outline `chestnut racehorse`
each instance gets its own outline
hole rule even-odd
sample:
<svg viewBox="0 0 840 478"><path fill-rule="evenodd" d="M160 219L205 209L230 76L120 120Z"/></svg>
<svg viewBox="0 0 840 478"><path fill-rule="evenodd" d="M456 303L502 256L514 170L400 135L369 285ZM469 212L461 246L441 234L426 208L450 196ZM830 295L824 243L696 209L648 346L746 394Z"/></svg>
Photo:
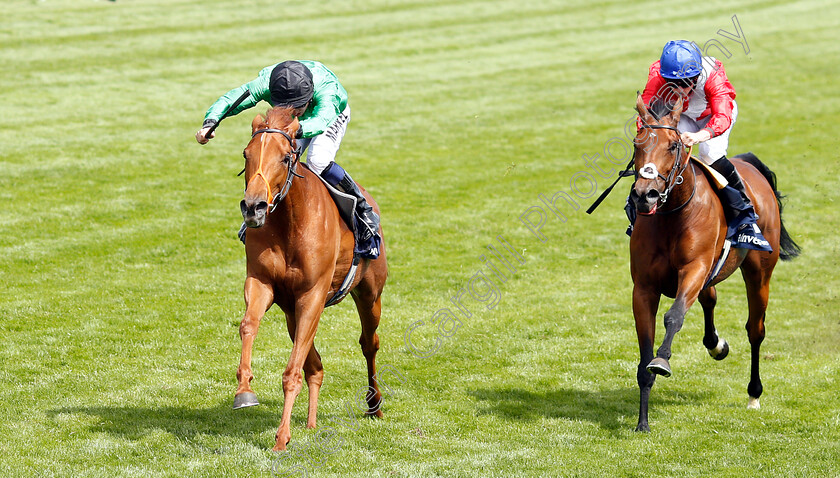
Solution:
<svg viewBox="0 0 840 478"><path fill-rule="evenodd" d="M740 268L746 285L749 311L746 327L751 348L751 376L747 389L749 396L748 408L758 408L762 387L759 372L759 348L765 336L765 313L768 302L770 278L778 259L791 260L799 253L799 248L787 233L781 219L781 197L776 188L774 173L750 153L732 159L745 185L759 218L758 224L773 248L773 253L734 248L717 275L711 278L726 242L727 225L723 208L710 181L697 165L692 163L676 129L682 109L682 98L659 121L647 108L639 95L636 107L642 122L634 145L636 180L630 196L639 214L630 239L631 274L633 281L633 310L641 357L637 374L640 391L640 405L637 431L649 431L648 402L655 375L670 376L671 343L682 326L687 311L697 299L703 308L705 323L703 343L713 358L720 360L728 354L729 345L718 336L714 323L714 309L717 299L715 285ZM665 335L655 357L653 353L656 316L661 294L676 299L664 316Z"/></svg>
<svg viewBox="0 0 840 478"><path fill-rule="evenodd" d="M259 404L250 386L252 378L251 352L261 319L272 304L277 304L285 314L288 331L293 343L289 360L282 379L284 402L282 417L276 436L275 450L285 450L290 438L290 423L293 404L302 387L301 369L305 375L309 391L307 429L316 427L318 395L324 373L321 358L314 345L317 326L326 302L339 289L353 262L354 235L341 219L337 208L324 185L308 168L298 167L299 156L294 137L299 124L289 108L275 107L264 117L260 114L252 121L252 138L244 151L246 190L240 206L247 229L245 241L247 272L244 289L246 311L240 326L242 347L234 409ZM380 344L376 330L380 321L381 297L387 274L384 242L376 260L361 259L351 290L361 321L360 345L367 362L367 374L370 388L366 398L369 406L368 414L381 417L381 394L376 379L375 357ZM378 214L379 207L365 190L365 198Z"/></svg>

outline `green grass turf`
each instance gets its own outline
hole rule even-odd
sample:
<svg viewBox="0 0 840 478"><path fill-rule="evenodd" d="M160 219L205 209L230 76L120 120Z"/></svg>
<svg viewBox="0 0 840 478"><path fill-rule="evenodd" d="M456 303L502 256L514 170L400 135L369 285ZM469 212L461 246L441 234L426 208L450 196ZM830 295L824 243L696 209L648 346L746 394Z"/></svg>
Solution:
<svg viewBox="0 0 840 478"><path fill-rule="evenodd" d="M297 2L12 0L3 2L0 44L0 477L256 477L299 466L313 476L840 476L840 321L838 293L838 161L836 127L840 7L836 1L715 1L667 7L658 2L438 1L353 1ZM542 243L519 222L519 215L587 169L581 155L595 155L631 116L636 93L665 40L718 38L731 51L725 68L738 93L740 115L731 140L731 153L752 150L776 172L787 199L786 225L805 251L796 262L779 264L774 277L761 362L765 392L761 411L746 411L749 349L745 332L746 302L740 277L719 286L718 328L733 348L725 362L712 362L702 345L702 314L696 305L674 344L673 378L657 380L651 399L651 434L634 434L639 400L635 377L638 354L631 310L623 183L593 216L567 208L568 222L548 217ZM243 312L244 251L235 238L243 180L237 177L253 111L224 121L212 143L201 148L193 138L207 108L221 93L252 78L263 66L288 58L318 58L337 73L350 94L353 116L338 159L380 201L391 269L384 299L379 362L402 374L385 400L383 420L367 420L355 409L353 430L343 421L365 379L358 320L349 301L325 312L316 341L327 367L320 412L321 429L335 431L332 453L314 449L319 431L305 430L305 394L295 406L292 429L295 451L280 456L270 452L282 405L281 375L291 347L280 312L269 311L254 349L255 388L263 405L236 412L230 409L239 354L238 323ZM430 359L413 356L402 341L411 323L428 320L479 271L490 272L479 258L499 234L517 248L526 261L498 290L500 300L492 310L467 297L462 303L472 314ZM731 16L737 15L751 51L716 34L719 29L734 32ZM431 346L433 337L426 325L415 336L419 348ZM611 181L598 177L599 192Z"/></svg>

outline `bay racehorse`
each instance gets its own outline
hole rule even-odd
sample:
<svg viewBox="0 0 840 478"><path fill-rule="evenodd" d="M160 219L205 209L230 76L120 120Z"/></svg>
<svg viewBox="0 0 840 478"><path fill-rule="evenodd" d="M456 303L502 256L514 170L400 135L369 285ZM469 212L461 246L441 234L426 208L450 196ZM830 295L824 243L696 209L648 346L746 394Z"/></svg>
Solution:
<svg viewBox="0 0 840 478"><path fill-rule="evenodd" d="M636 179L630 198L639 213L630 240L630 258L633 283L633 310L640 352L637 380L640 390L640 405L637 431L649 431L648 402L655 375L670 376L671 343L682 326L686 312L697 299L704 311L705 327L703 343L713 358L721 361L729 351L728 343L718 336L714 323L714 309L717 299L715 285L740 268L746 286L749 310L746 328L751 348L751 376L747 389L749 395L748 408L758 408L762 387L759 371L759 348L765 336L764 324L771 276L778 259L790 260L799 254L799 248L788 234L781 220L782 207L774 173L751 153L735 157L732 161L742 178L759 218L758 223L774 252L733 249L717 274L713 274L726 243L727 225L723 207L712 184L700 167L689 160L690 152L686 150L676 129L682 109L681 98L659 119L648 110L639 95L636 105L642 124L634 141L634 164ZM676 299L664 316L665 335L655 357L653 352L656 316L661 294Z"/></svg>
<svg viewBox="0 0 840 478"><path fill-rule="evenodd" d="M325 186L308 168L298 166L299 155L294 137L299 123L288 108L274 107L265 116L259 115L252 121L252 137L244 151L246 188L240 207L247 229L245 240L247 271L244 289L246 311L240 325L241 357L237 373L238 385L234 401L235 409L259 404L250 385L252 378L251 351L262 317L273 304L277 304L285 314L288 331L293 343L289 360L282 377L284 400L281 422L277 432L274 450L285 450L290 438L290 421L294 402L302 387L301 369L304 373L309 391L307 429L316 427L318 396L324 373L321 358L314 344L317 327L326 303L340 287L353 263L354 235L339 216L339 212ZM381 394L376 379L375 357L380 344L376 330L380 321L381 297L387 274L384 241L378 259L360 259L351 291L361 322L360 344L367 363L369 415L381 417ZM365 190L366 201L379 213L378 205Z"/></svg>

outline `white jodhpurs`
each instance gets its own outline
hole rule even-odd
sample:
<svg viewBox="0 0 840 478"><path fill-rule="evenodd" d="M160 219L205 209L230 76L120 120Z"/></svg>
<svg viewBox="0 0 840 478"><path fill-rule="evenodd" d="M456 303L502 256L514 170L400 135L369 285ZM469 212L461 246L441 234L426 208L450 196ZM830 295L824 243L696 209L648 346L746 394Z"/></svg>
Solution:
<svg viewBox="0 0 840 478"><path fill-rule="evenodd" d="M342 139L346 131L347 124L350 119L350 110L349 105L338 117L333 124L322 133L316 136L309 138L303 138L298 140L301 150L308 149L307 160L307 164L311 170L319 174L328 166L330 162L334 161Z"/></svg>
<svg viewBox="0 0 840 478"><path fill-rule="evenodd" d="M711 165L715 161L723 156L727 155L729 136L736 121L738 112L737 103L733 101L732 121L728 129L722 134L702 143L696 144L695 155L707 164ZM712 117L710 116L702 120L696 121L682 114L677 128L681 132L697 132L704 128Z"/></svg>

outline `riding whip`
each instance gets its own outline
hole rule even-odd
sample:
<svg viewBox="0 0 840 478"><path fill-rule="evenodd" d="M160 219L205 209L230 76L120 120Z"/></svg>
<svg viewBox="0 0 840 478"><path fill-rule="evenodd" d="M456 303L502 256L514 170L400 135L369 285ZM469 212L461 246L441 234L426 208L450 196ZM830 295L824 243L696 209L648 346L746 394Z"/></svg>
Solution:
<svg viewBox="0 0 840 478"><path fill-rule="evenodd" d="M244 93L233 103L219 119L214 125L212 125L205 135L205 139L209 139L210 136L215 130L222 120L229 116L230 112L234 110L238 106L250 95L250 91L246 89Z"/></svg>

